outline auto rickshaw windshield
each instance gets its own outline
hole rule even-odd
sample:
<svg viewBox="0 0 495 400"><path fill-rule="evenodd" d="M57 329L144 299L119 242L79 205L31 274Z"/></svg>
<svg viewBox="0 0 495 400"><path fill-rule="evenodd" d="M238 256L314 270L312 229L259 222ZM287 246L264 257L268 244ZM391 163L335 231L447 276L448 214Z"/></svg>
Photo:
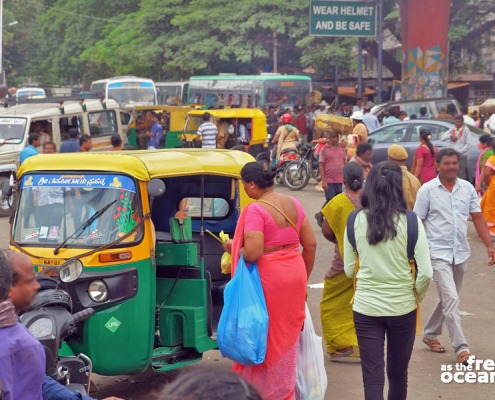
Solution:
<svg viewBox="0 0 495 400"><path fill-rule="evenodd" d="M132 231L138 224L142 217L134 180L127 176L110 174L84 174L80 175L58 174L25 174L20 183L20 194L19 207L13 230L13 236L16 243L28 245L38 245L42 243L44 247L58 247L66 241L65 247L98 247L112 242ZM142 234L142 227L138 227L125 241L138 241Z"/></svg>

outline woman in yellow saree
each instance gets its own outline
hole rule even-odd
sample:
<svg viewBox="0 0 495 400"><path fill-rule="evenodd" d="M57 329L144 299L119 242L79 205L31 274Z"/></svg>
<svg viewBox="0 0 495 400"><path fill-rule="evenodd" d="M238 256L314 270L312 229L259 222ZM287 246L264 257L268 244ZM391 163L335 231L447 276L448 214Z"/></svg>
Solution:
<svg viewBox="0 0 495 400"><path fill-rule="evenodd" d="M343 251L344 235L348 216L353 210L361 208L360 197L364 176L362 167L356 163L349 163L343 168L345 192L334 197L321 211L325 218L322 228L322 232L326 239L336 244L335 249L335 255L332 263L325 276L324 288L320 308L324 339L326 343L328 353L331 360L349 356L359 357L354 352L358 345L353 319L351 300L354 292L352 279L347 278L344 272L344 266L342 257Z"/></svg>
<svg viewBox="0 0 495 400"><path fill-rule="evenodd" d="M484 183L487 188L483 196L481 201L481 205L482 213L484 218L487 223L489 231L491 236L495 236L495 178L494 180L495 172L495 156L491 155L488 159L484 166L482 171L480 181L481 179L480 185Z"/></svg>

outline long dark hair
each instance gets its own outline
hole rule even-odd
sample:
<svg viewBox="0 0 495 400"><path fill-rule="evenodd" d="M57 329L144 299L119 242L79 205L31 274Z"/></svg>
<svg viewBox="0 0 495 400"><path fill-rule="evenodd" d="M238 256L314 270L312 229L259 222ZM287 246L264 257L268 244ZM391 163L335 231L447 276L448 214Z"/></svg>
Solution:
<svg viewBox="0 0 495 400"><path fill-rule="evenodd" d="M265 188L270 187L274 185L274 179L276 175L276 171L275 171L266 164L266 162L258 161L250 162L245 164L240 173L241 177L244 182L253 182L260 188Z"/></svg>
<svg viewBox="0 0 495 400"><path fill-rule="evenodd" d="M345 184L353 191L356 192L362 188L364 179L364 173L363 169L359 164L354 162L350 162L345 165L343 169L343 176Z"/></svg>
<svg viewBox="0 0 495 400"><path fill-rule="evenodd" d="M214 368L201 367L184 371L173 381L164 386L162 390L154 396L156 400L210 400L225 399L248 400L261 400L261 397L254 388L241 377L231 371Z"/></svg>
<svg viewBox="0 0 495 400"><path fill-rule="evenodd" d="M431 132L427 129L421 129L420 132L420 136L421 140L423 140L429 149L432 156L433 158L435 155L435 149L433 145L430 141L431 137Z"/></svg>
<svg viewBox="0 0 495 400"><path fill-rule="evenodd" d="M403 182L402 172L401 168L396 164L389 162L382 162L372 167L369 172L362 196L361 202L367 218L368 224L367 238L369 243L373 245L385 240L393 238L397 235L396 219L400 213L405 213L406 209L406 204L403 195L402 180Z"/></svg>

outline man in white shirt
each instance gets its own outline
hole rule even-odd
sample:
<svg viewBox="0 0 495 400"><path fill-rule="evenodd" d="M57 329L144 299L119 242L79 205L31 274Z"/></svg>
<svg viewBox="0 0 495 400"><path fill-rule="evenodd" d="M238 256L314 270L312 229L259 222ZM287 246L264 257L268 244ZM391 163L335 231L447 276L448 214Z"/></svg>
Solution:
<svg viewBox="0 0 495 400"><path fill-rule="evenodd" d="M459 178L466 180L468 179L467 166L467 159L470 148L470 138L471 132L465 123L462 115L456 115L454 118L454 127L448 130L441 139L444 143L444 148L451 148L455 150L459 153Z"/></svg>
<svg viewBox="0 0 495 400"><path fill-rule="evenodd" d="M470 253L470 249L467 236L467 220L470 215L475 228L486 247L488 255L488 265L493 265L495 261L495 252L486 223L482 215L478 196L473 186L468 182L458 178L457 174L459 170L459 155L455 150L449 148L438 151L437 158L438 177L424 184L418 192L414 212L423 220L428 240L433 270L433 280L436 285L439 296L437 304L424 329L423 341L433 352L443 353L447 350L441 345L437 338L442 332L443 323L446 323L451 341L457 356L457 363L465 363L470 355L469 346L462 330L459 309L459 296Z"/></svg>
<svg viewBox="0 0 495 400"><path fill-rule="evenodd" d="M215 124L211 120L211 114L206 111L202 118L203 122L198 129L197 134L197 139L201 141L202 148L210 148L215 149L217 140L218 130Z"/></svg>

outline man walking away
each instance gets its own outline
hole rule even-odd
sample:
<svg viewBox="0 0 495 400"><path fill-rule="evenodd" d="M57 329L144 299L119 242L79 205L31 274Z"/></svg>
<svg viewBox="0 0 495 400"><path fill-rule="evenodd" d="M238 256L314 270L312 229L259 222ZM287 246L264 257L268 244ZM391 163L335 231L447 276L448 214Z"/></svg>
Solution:
<svg viewBox="0 0 495 400"><path fill-rule="evenodd" d="M80 146L78 142L77 137L79 136L79 132L77 128L70 128L69 131L69 139L61 144L60 149L60 153L64 153L79 152L80 150Z"/></svg>
<svg viewBox="0 0 495 400"><path fill-rule="evenodd" d="M495 251L484 219L482 215L477 194L474 188L469 182L458 178L459 166L459 154L451 148L439 150L436 158L438 177L424 184L418 193L414 212L423 220L428 240L433 270L433 279L436 285L439 298L435 308L424 329L423 342L434 352L443 354L446 350L437 339L442 333L442 326L445 320L448 330L450 339L457 357L457 363L466 363L470 355L470 349L461 327L461 321L459 313L459 297L470 251L467 236L467 220L470 215L475 228L486 247L488 255L488 265L493 265L495 261Z"/></svg>
<svg viewBox="0 0 495 400"><path fill-rule="evenodd" d="M363 112L364 114L362 122L364 123L367 129L368 133L370 133L375 130L381 127L381 125L377 117L370 112L371 108L367 105L366 104L363 108Z"/></svg>
<svg viewBox="0 0 495 400"><path fill-rule="evenodd" d="M80 152L89 152L92 148L92 138L88 135L86 134L82 134L79 140Z"/></svg>
<svg viewBox="0 0 495 400"><path fill-rule="evenodd" d="M467 159L470 148L470 138L471 132L465 123L462 115L456 115L454 118L454 126L446 132L442 138L442 141L445 142L444 147L454 149L459 155L459 171L458 175L460 179L468 180L467 165Z"/></svg>
<svg viewBox="0 0 495 400"><path fill-rule="evenodd" d="M427 112L427 108L425 107L421 107L419 111L420 111L420 117L419 115L418 119L428 119Z"/></svg>
<svg viewBox="0 0 495 400"><path fill-rule="evenodd" d="M205 112L202 118L203 122L198 129L197 134L197 138L201 143L201 147L203 148L216 149L216 143L218 132L217 128L213 122L211 122L211 113Z"/></svg>
<svg viewBox="0 0 495 400"><path fill-rule="evenodd" d="M150 139L148 143L148 150L154 150L159 148L160 142L164 134L163 126L161 125L159 116L157 113L153 113L153 124L150 130L145 133Z"/></svg>
<svg viewBox="0 0 495 400"><path fill-rule="evenodd" d="M347 153L345 147L339 143L339 137L338 133L332 131L325 134L326 143L319 154L319 165L320 175L322 179L322 187L325 192L325 201L324 205L334 197L342 192L343 180L343 170L346 160ZM323 222L323 216L321 211L314 215L321 228Z"/></svg>
<svg viewBox="0 0 495 400"><path fill-rule="evenodd" d="M407 209L409 210L413 210L416 199L417 193L420 189L421 185L420 181L411 173L407 169L406 163L408 158L408 154L405 148L400 145L394 144L389 147L387 152L388 156L388 161L392 162L400 167L402 171L403 180L402 181L404 200L405 198Z"/></svg>

